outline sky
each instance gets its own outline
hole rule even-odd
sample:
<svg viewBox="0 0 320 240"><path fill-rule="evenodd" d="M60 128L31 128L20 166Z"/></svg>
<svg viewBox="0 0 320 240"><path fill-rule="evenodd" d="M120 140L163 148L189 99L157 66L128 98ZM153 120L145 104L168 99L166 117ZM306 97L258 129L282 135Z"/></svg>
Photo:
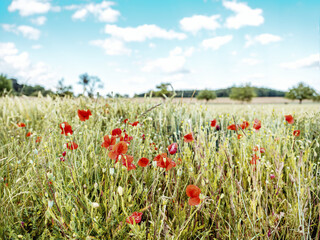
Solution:
<svg viewBox="0 0 320 240"><path fill-rule="evenodd" d="M65 84L72 85L75 92L80 93L83 89L77 84L80 74L87 73L91 76L99 76L105 87L99 90L100 94L115 93L134 95L153 89L160 83L171 83L175 89L216 89L249 83L254 86L267 87L282 90L287 90L302 81L320 91L320 69L319 64L320 54L320 0L251 0L244 1L222 0L121 0L115 1L71 0L0 0L0 72L18 79L19 83L38 84L54 90L59 80L64 77Z"/></svg>

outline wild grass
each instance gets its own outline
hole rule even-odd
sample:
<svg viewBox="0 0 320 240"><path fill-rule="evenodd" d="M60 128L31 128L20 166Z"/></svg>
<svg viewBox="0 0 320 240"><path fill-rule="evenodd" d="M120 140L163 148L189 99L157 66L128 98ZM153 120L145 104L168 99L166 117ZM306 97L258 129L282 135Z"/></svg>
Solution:
<svg viewBox="0 0 320 240"><path fill-rule="evenodd" d="M128 100L116 100L65 99L2 97L0 102L0 236L4 239L288 239L319 239L320 235L320 162L319 158L320 152L320 109L318 104L306 105L205 105L167 102L149 111L155 103L145 99L144 103L135 103ZM101 147L104 135L108 135L115 128L125 129L133 139L129 146L128 154L133 156L135 165L140 158L145 157L151 160L160 153L167 152L168 144L178 142L178 152L171 157L177 162L180 157L182 163L168 171L153 165L129 171L123 166L108 157L108 150ZM187 185L195 185L199 187L204 198L198 206L189 206L186 191ZM235 131L226 130L228 125L244 121L249 121L250 126L239 140ZM129 225L125 220L134 212L144 212L140 224ZM92 115L88 121L80 122L77 113L77 109L91 109ZM62 135L58 124L67 121L75 132L70 136ZM255 145L266 150L264 154L257 153L260 158L255 166L250 163ZM193 143L184 143L183 136L191 131L196 139ZM251 130L254 119L260 119L263 127L258 131ZM65 148L65 143L75 141L80 147L73 151ZM287 124L283 116L287 114L292 114L296 122L292 125ZM209 125L215 117L222 130L217 131ZM127 117L130 122L138 121L142 124L135 127L122 123ZM300 129L300 137L293 137L293 129ZM17 122L25 122L26 128L18 128ZM67 152L64 162L59 160L63 151ZM41 143L36 143L37 136L41 136ZM32 132L31 137L26 137L26 132Z"/></svg>

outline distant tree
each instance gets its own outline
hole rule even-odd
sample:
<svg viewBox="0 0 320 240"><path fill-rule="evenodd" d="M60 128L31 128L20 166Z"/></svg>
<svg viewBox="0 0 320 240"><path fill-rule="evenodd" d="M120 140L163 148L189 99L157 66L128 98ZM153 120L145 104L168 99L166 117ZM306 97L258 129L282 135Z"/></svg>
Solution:
<svg viewBox="0 0 320 240"><path fill-rule="evenodd" d="M210 100L216 99L216 97L217 97L215 92L214 91L205 89L205 90L200 91L198 95L197 94L197 99L200 100L201 100L205 99L207 103Z"/></svg>
<svg viewBox="0 0 320 240"><path fill-rule="evenodd" d="M300 82L297 86L290 89L289 88L289 92L286 93L285 97L288 99L295 100L295 99L299 100L300 105L304 99L311 99L315 100L317 98L317 94L315 90L302 82Z"/></svg>
<svg viewBox="0 0 320 240"><path fill-rule="evenodd" d="M249 102L253 99L252 98L256 96L256 94L253 88L248 84L246 84L246 85L238 87L232 87L229 97L234 100L238 100L244 102Z"/></svg>
<svg viewBox="0 0 320 240"><path fill-rule="evenodd" d="M72 96L74 95L72 91L72 87L71 85L67 86L64 83L64 78L63 78L58 81L58 84L56 88L57 90L57 94L60 96Z"/></svg>
<svg viewBox="0 0 320 240"><path fill-rule="evenodd" d="M6 75L2 74L0 74L0 93L7 92L11 91L13 89L12 82Z"/></svg>
<svg viewBox="0 0 320 240"><path fill-rule="evenodd" d="M103 88L103 84L99 78L95 76L90 76L86 73L83 74L79 76L80 79L78 83L79 84L83 86L83 95L87 92L89 97L93 97L96 90L96 88Z"/></svg>
<svg viewBox="0 0 320 240"><path fill-rule="evenodd" d="M169 97L173 96L174 92L172 85L169 83L161 83L161 84L156 86L156 89L157 87L158 91L154 92L154 97L162 97L164 99L168 97ZM169 85L172 89L172 91L169 91L168 89Z"/></svg>

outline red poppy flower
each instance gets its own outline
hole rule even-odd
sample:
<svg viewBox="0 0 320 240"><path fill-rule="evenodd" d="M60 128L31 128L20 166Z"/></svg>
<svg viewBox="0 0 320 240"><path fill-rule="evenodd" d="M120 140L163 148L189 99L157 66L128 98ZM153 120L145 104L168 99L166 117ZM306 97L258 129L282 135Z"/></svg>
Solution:
<svg viewBox="0 0 320 240"><path fill-rule="evenodd" d="M145 135L144 133L141 137L144 141L145 139Z"/></svg>
<svg viewBox="0 0 320 240"><path fill-rule="evenodd" d="M118 137L116 138L121 137L122 131L120 128L115 128L117 129L113 129L111 133L113 135L111 136L115 136Z"/></svg>
<svg viewBox="0 0 320 240"><path fill-rule="evenodd" d="M128 121L128 119L125 119L123 122L126 124Z"/></svg>
<svg viewBox="0 0 320 240"><path fill-rule="evenodd" d="M255 119L253 126L254 129L258 131L261 127L261 121L257 119Z"/></svg>
<svg viewBox="0 0 320 240"><path fill-rule="evenodd" d="M194 139L192 133L188 133L190 134L186 134L184 137L184 142L188 143L193 141Z"/></svg>
<svg viewBox="0 0 320 240"><path fill-rule="evenodd" d="M239 140L243 137L242 134L238 134L237 137Z"/></svg>
<svg viewBox="0 0 320 240"><path fill-rule="evenodd" d="M67 136L68 134L72 135L73 133L73 131L71 125L70 125L66 122L64 122L60 124L60 129L62 130L61 134L65 134Z"/></svg>
<svg viewBox="0 0 320 240"><path fill-rule="evenodd" d="M167 171L176 166L176 164L172 159L168 158L166 153L164 153L157 155L154 159L154 161L157 161L157 166L163 168L167 169L165 170Z"/></svg>
<svg viewBox="0 0 320 240"><path fill-rule="evenodd" d="M234 124L230 125L226 128L229 130L234 130L234 131L238 130L238 126L237 126Z"/></svg>
<svg viewBox="0 0 320 240"><path fill-rule="evenodd" d="M178 144L177 143L173 143L168 146L168 150L171 155L175 154L177 152Z"/></svg>
<svg viewBox="0 0 320 240"><path fill-rule="evenodd" d="M127 153L128 149L128 146L126 142L122 141L120 141L120 142L113 146L112 150L110 151L109 151L108 155L111 159L116 160L116 164L118 160L118 158L119 156Z"/></svg>
<svg viewBox="0 0 320 240"><path fill-rule="evenodd" d="M32 134L33 133L29 132L26 134L26 137L30 137Z"/></svg>
<svg viewBox="0 0 320 240"><path fill-rule="evenodd" d="M130 216L126 219L126 221L127 223L132 224L136 223L137 224L141 222L142 214L144 213L140 212L135 212Z"/></svg>
<svg viewBox="0 0 320 240"><path fill-rule="evenodd" d="M70 150L74 150L78 148L78 145L74 142L71 142L67 143L67 148Z"/></svg>
<svg viewBox="0 0 320 240"><path fill-rule="evenodd" d="M217 120L215 119L211 121L211 127L215 127L217 122Z"/></svg>
<svg viewBox="0 0 320 240"><path fill-rule="evenodd" d="M200 204L200 200L199 196L201 192L200 188L196 187L198 186L192 185L188 185L186 189L186 193L189 198L190 196L189 202L188 200L189 205L194 206Z"/></svg>
<svg viewBox="0 0 320 240"><path fill-rule="evenodd" d="M19 122L21 123L17 123L18 127L26 127L25 123Z"/></svg>
<svg viewBox="0 0 320 240"><path fill-rule="evenodd" d="M149 164L149 159L145 158L141 158L138 162L138 165L141 167L147 167Z"/></svg>
<svg viewBox="0 0 320 240"><path fill-rule="evenodd" d="M265 148L260 148L260 153L265 153L266 152Z"/></svg>
<svg viewBox="0 0 320 240"><path fill-rule="evenodd" d="M39 136L36 138L36 143L40 143L42 138L43 137Z"/></svg>
<svg viewBox="0 0 320 240"><path fill-rule="evenodd" d="M294 136L297 137L300 135L300 130L294 130L293 133Z"/></svg>
<svg viewBox="0 0 320 240"><path fill-rule="evenodd" d="M120 139L120 141L123 141L129 144L130 144L130 141L133 140L133 137L128 135L129 134L125 133L125 136L121 136Z"/></svg>
<svg viewBox="0 0 320 240"><path fill-rule="evenodd" d="M289 124L293 124L294 122L294 117L293 119L292 115L285 115L285 119L288 123Z"/></svg>
<svg viewBox="0 0 320 240"><path fill-rule="evenodd" d="M66 156L66 152L65 150L62 154L63 158L64 157Z"/></svg>
<svg viewBox="0 0 320 240"><path fill-rule="evenodd" d="M134 123L128 123L132 126L137 126L139 123L139 121L135 121Z"/></svg>
<svg viewBox="0 0 320 240"><path fill-rule="evenodd" d="M124 167L127 167L128 172L130 170L136 169L136 166L132 163L134 159L133 156L127 155L123 155L122 160L122 165L126 166Z"/></svg>
<svg viewBox="0 0 320 240"><path fill-rule="evenodd" d="M259 147L258 146L254 146L253 149L253 151L258 151L259 149Z"/></svg>
<svg viewBox="0 0 320 240"><path fill-rule="evenodd" d="M115 136L111 136L111 137L110 139L109 135L105 135L107 136L104 136L104 141L101 146L106 148L107 149L111 150L109 149L111 149L110 147L116 144L116 138Z"/></svg>
<svg viewBox="0 0 320 240"><path fill-rule="evenodd" d="M243 123L239 126L243 129L245 129L249 127L249 122L247 121L243 121Z"/></svg>
<svg viewBox="0 0 320 240"><path fill-rule="evenodd" d="M252 157L252 161L251 159L250 164L255 165L256 165L256 160L260 159L259 158L255 153Z"/></svg>
<svg viewBox="0 0 320 240"><path fill-rule="evenodd" d="M78 110L78 114L80 121L84 121L88 120L90 115L92 115L90 110Z"/></svg>

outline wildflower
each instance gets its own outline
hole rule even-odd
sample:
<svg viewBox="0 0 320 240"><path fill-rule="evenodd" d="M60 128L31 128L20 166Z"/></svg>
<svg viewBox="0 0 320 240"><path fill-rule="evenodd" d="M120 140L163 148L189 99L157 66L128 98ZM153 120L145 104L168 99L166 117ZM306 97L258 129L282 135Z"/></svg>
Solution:
<svg viewBox="0 0 320 240"><path fill-rule="evenodd" d="M255 165L256 165L256 160L260 159L259 158L255 153L252 157L252 161L251 159L250 164Z"/></svg>
<svg viewBox="0 0 320 240"><path fill-rule="evenodd" d="M126 222L130 224L137 224L141 222L141 218L143 213L141 212L134 212L133 214L126 219Z"/></svg>
<svg viewBox="0 0 320 240"><path fill-rule="evenodd" d="M294 130L293 132L293 136L298 137L300 134L300 130Z"/></svg>
<svg viewBox="0 0 320 240"><path fill-rule="evenodd" d="M17 127L26 127L25 123L20 122L16 124L19 126Z"/></svg>
<svg viewBox="0 0 320 240"><path fill-rule="evenodd" d="M129 144L130 144L130 141L133 140L133 137L128 135L126 132L124 137L122 136L120 137L120 141L123 141Z"/></svg>
<svg viewBox="0 0 320 240"><path fill-rule="evenodd" d="M265 153L266 149L265 151L265 148L260 148L260 153Z"/></svg>
<svg viewBox="0 0 320 240"><path fill-rule="evenodd" d="M193 141L194 139L192 133L188 133L190 134L186 134L184 137L184 142L188 143Z"/></svg>
<svg viewBox="0 0 320 240"><path fill-rule="evenodd" d="M216 125L216 130L219 131L221 129L219 125Z"/></svg>
<svg viewBox="0 0 320 240"><path fill-rule="evenodd" d="M98 208L99 207L99 203L93 202L91 203L93 204L91 204L93 208Z"/></svg>
<svg viewBox="0 0 320 240"><path fill-rule="evenodd" d="M127 167L128 172L130 170L136 169L136 166L132 163L134 159L133 156L128 155L124 155L124 157L122 159L122 165L126 167Z"/></svg>
<svg viewBox="0 0 320 240"><path fill-rule="evenodd" d="M123 122L126 124L128 121L128 119L125 119Z"/></svg>
<svg viewBox="0 0 320 240"><path fill-rule="evenodd" d="M145 135L144 133L141 137L144 141L145 139Z"/></svg>
<svg viewBox="0 0 320 240"><path fill-rule="evenodd" d="M157 166L163 168L167 169L165 170L167 171L176 166L176 164L172 159L168 158L166 153L163 153L158 155L154 158L155 159L153 160L157 162Z"/></svg>
<svg viewBox="0 0 320 240"><path fill-rule="evenodd" d="M259 147L258 146L254 146L253 149L253 151L258 151L259 149Z"/></svg>
<svg viewBox="0 0 320 240"><path fill-rule="evenodd" d="M149 165L149 159L145 158L142 158L138 161L138 165L141 167L145 167Z"/></svg>
<svg viewBox="0 0 320 240"><path fill-rule="evenodd" d="M62 154L63 158L64 157L66 156L66 152L65 150Z"/></svg>
<svg viewBox="0 0 320 240"><path fill-rule="evenodd" d="M201 192L200 188L196 187L198 186L192 185L188 185L186 189L186 193L188 197L190 197L189 201L188 202L190 206L194 206L200 204L200 200L201 201L199 196Z"/></svg>
<svg viewBox="0 0 320 240"><path fill-rule="evenodd" d="M239 140L243 137L242 134L238 134L237 137Z"/></svg>
<svg viewBox="0 0 320 240"><path fill-rule="evenodd" d="M74 150L78 148L78 145L74 142L68 142L67 145L66 145L69 150Z"/></svg>
<svg viewBox="0 0 320 240"><path fill-rule="evenodd" d="M64 157L60 157L60 161L62 162L66 162L65 161Z"/></svg>
<svg viewBox="0 0 320 240"><path fill-rule="evenodd" d="M234 130L234 131L238 130L238 126L237 126L234 124L230 125L226 128L229 130Z"/></svg>
<svg viewBox="0 0 320 240"><path fill-rule="evenodd" d="M115 128L117 129L113 129L111 133L113 135L111 136L115 136L118 137L116 138L121 137L122 130L119 128Z"/></svg>
<svg viewBox="0 0 320 240"><path fill-rule="evenodd" d="M117 163L119 156L123 155L121 154L126 154L128 150L128 146L126 142L122 141L120 141L120 142L113 146L112 150L108 153L108 155L111 159L116 160L116 164Z"/></svg>
<svg viewBox="0 0 320 240"><path fill-rule="evenodd" d="M249 127L249 122L247 121L243 121L243 123L239 126L243 129L245 129Z"/></svg>
<svg viewBox="0 0 320 240"><path fill-rule="evenodd" d="M112 147L112 146L116 144L116 138L115 136L111 136L111 137L110 139L109 135L105 135L107 136L104 136L104 141L101 146L101 147L105 147L105 148L110 150Z"/></svg>
<svg viewBox="0 0 320 240"><path fill-rule="evenodd" d="M211 127L215 127L217 122L217 120L215 119L211 121Z"/></svg>
<svg viewBox="0 0 320 240"><path fill-rule="evenodd" d="M285 119L288 123L289 124L293 124L294 122L294 117L293 119L292 115L285 115Z"/></svg>
<svg viewBox="0 0 320 240"><path fill-rule="evenodd" d="M60 124L60 129L62 130L61 134L65 134L67 137L69 133L71 136L73 133L73 131L71 125L70 125L66 122L64 122Z"/></svg>
<svg viewBox="0 0 320 240"><path fill-rule="evenodd" d="M274 174L270 174L270 178L273 179L275 178L275 175Z"/></svg>
<svg viewBox="0 0 320 240"><path fill-rule="evenodd" d="M178 144L177 143L173 143L169 145L168 148L168 152L172 155L176 153L177 152Z"/></svg>
<svg viewBox="0 0 320 240"><path fill-rule="evenodd" d="M117 189L119 195L122 196L123 194L123 189L120 185Z"/></svg>
<svg viewBox="0 0 320 240"><path fill-rule="evenodd" d="M135 121L134 123L128 123L132 126L137 126L139 123L139 121Z"/></svg>
<svg viewBox="0 0 320 240"><path fill-rule="evenodd" d="M33 133L29 132L26 134L26 137L30 137L32 134Z"/></svg>
<svg viewBox="0 0 320 240"><path fill-rule="evenodd" d="M84 121L88 120L90 115L92 115L90 110L78 110L78 114L80 121Z"/></svg>
<svg viewBox="0 0 320 240"><path fill-rule="evenodd" d="M40 143L42 138L43 137L37 136L36 141L36 143Z"/></svg>
<svg viewBox="0 0 320 240"><path fill-rule="evenodd" d="M261 127L261 121L257 119L254 120L253 128L258 131Z"/></svg>

